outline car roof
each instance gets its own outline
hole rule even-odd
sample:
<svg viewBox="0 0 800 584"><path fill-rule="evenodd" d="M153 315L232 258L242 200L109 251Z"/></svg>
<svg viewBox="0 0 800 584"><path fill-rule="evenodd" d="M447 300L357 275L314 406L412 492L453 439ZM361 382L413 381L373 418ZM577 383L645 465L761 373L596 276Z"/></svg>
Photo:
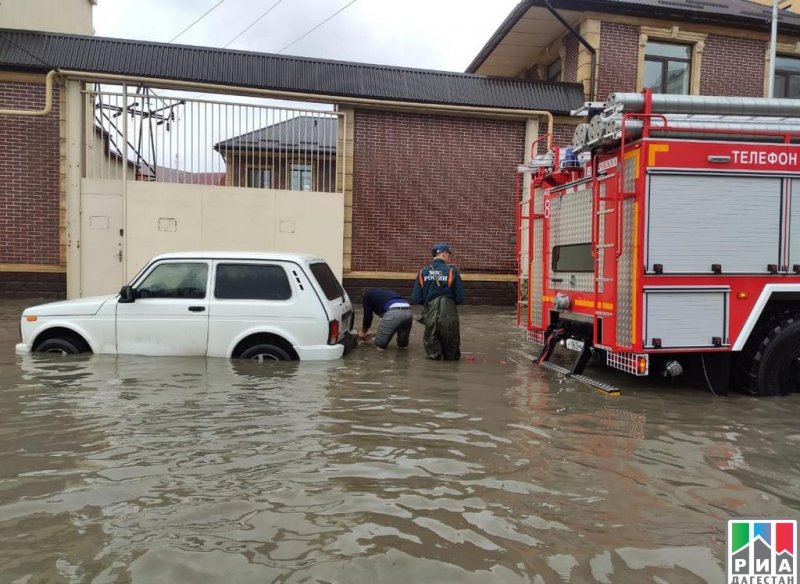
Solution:
<svg viewBox="0 0 800 584"><path fill-rule="evenodd" d="M184 252L174 252L162 254L154 257L153 260L170 259L186 259L239 260L267 260L311 263L325 260L321 257L309 254L284 252L260 251L186 251Z"/></svg>

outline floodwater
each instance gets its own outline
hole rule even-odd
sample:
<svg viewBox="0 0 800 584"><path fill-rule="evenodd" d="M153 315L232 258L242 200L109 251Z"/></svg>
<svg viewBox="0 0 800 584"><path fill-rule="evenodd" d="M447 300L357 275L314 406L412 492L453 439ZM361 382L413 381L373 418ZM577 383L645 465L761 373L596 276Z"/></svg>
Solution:
<svg viewBox="0 0 800 584"><path fill-rule="evenodd" d="M27 302L0 303L0 583L78 582L197 583L333 582L576 583L720 583L724 581L727 518L797 518L800 507L800 395L783 398L716 397L706 390L637 379L613 372L600 373L623 388L621 397L610 398L553 372L535 369L525 355L532 350L513 326L512 311L469 307L462 311L462 348L467 358L458 363L426 362L421 345L421 327L415 324L410 350L378 352L364 345L341 361L258 365L217 359L120 357L40 358L14 356L19 311Z"/></svg>

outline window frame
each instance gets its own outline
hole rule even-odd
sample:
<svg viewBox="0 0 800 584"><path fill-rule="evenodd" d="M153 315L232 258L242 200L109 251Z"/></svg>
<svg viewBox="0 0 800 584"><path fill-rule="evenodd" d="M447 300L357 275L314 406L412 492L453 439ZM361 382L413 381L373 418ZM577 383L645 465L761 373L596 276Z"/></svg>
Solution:
<svg viewBox="0 0 800 584"><path fill-rule="evenodd" d="M592 244L589 242L581 242L583 243L578 243L558 245L551 248L551 254L550 269L552 273L572 273L576 274L587 273L594 273L595 269L595 261L591 251ZM559 269L557 264L561 258L561 250L565 248L585 248L584 253L588 253L587 257L590 261L591 267L590 269Z"/></svg>
<svg viewBox="0 0 800 584"><path fill-rule="evenodd" d="M289 182L290 190L294 191L311 192L313 191L313 165L304 163L292 162L289 168ZM304 188L305 184L303 178L307 174L308 178L307 189ZM295 188L295 173L297 170L297 183L299 188Z"/></svg>
<svg viewBox="0 0 800 584"><path fill-rule="evenodd" d="M700 95L702 58L708 34L681 30L678 26L667 28L661 28L649 26L640 26L638 67L637 72L637 91L641 92L644 88L645 53L648 41L652 42L669 43L687 45L691 45L691 61L689 77L689 95Z"/></svg>
<svg viewBox="0 0 800 584"><path fill-rule="evenodd" d="M273 188L273 174L271 166L258 166L248 165L247 168L246 178L247 182L246 186L250 188ZM260 185L254 185L252 178L258 173Z"/></svg>
<svg viewBox="0 0 800 584"><path fill-rule="evenodd" d="M796 77L800 82L800 70L782 69L778 68L778 59L789 59L795 61L800 65L800 57L797 57L788 55L776 54L775 59L776 59L773 83L773 95L768 97L796 99L800 99L800 93L794 97L787 95L788 93L791 78ZM775 95L775 89L778 84L774 82L780 77L785 79L783 95Z"/></svg>
<svg viewBox="0 0 800 584"><path fill-rule="evenodd" d="M647 63L659 63L661 70L661 85L658 89L652 88L655 93L670 94L667 90L669 86L669 65L672 63L680 63L688 65L686 72L686 93L675 93L671 95L691 95L692 61L692 46L688 43L669 42L658 39L648 39L645 49L644 66L646 72ZM670 45L678 47L686 48L689 54L687 58L672 57L648 55L648 48L657 45ZM644 83L644 73L643 74L643 85Z"/></svg>
<svg viewBox="0 0 800 584"><path fill-rule="evenodd" d="M545 77L547 82L559 82L562 80L563 68L563 64L561 56L560 56L553 61L545 66ZM558 65L557 75L553 75L553 71L551 71L554 65Z"/></svg>

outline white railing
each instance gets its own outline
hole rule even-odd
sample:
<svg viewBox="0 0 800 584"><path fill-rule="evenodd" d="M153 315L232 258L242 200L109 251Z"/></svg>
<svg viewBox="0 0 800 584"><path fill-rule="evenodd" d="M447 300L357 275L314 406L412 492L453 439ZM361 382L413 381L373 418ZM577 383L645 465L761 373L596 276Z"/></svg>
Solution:
<svg viewBox="0 0 800 584"><path fill-rule="evenodd" d="M86 152L84 178L141 180L160 182L326 192L344 192L344 148L339 142L345 134L345 117L322 103L317 109L273 105L271 100L231 96L228 102L196 98L197 94L133 86L114 86L102 85L84 91Z"/></svg>

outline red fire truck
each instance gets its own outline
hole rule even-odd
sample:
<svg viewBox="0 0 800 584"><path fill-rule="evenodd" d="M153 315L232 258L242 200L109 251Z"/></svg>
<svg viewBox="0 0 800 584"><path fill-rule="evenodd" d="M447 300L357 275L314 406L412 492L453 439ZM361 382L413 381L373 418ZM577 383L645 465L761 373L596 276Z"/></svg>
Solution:
<svg viewBox="0 0 800 584"><path fill-rule="evenodd" d="M576 114L590 116L589 123L578 126L570 147L551 146L519 168L521 178L517 218L518 324L526 329L528 338L542 346L534 359L613 393L616 389L583 376L584 368L593 356L609 366L639 376L658 374L671 377L690 372L719 394L733 387L755 395L778 395L800 390L800 100L660 95L647 92L613 94L606 103L589 103ZM549 359L558 345L578 352L571 368L558 367Z"/></svg>

